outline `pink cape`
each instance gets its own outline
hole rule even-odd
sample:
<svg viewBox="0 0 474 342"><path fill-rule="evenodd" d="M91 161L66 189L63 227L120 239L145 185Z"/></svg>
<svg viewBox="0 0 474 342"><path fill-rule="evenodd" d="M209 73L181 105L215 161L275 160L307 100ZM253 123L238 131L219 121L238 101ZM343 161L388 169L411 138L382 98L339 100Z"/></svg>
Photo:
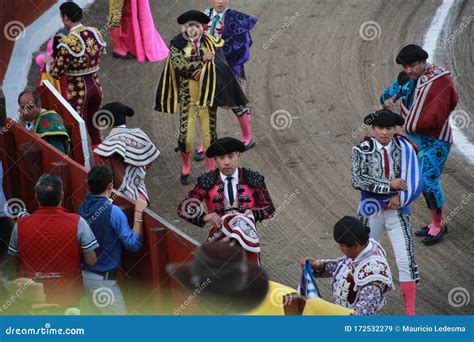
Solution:
<svg viewBox="0 0 474 342"><path fill-rule="evenodd" d="M44 60L46 55L53 57L53 52L54 36L47 42L47 49L46 53L43 53L37 56L35 60L37 64L41 71L40 77L38 81L38 87L42 86L44 80L48 80L58 92L60 92L63 97L67 99L67 77L63 77L59 80L54 79L53 77L49 76L46 70L46 65Z"/></svg>
<svg viewBox="0 0 474 342"><path fill-rule="evenodd" d="M47 47L47 52L39 55L36 58L36 63L44 73L46 71L45 67L45 63L44 61L45 55L53 56L53 51L54 37L53 35L49 41L48 40Z"/></svg>
<svg viewBox="0 0 474 342"><path fill-rule="evenodd" d="M135 56L138 62L142 62L146 61L155 62L166 59L169 51L167 46L158 32L155 27L149 4L149 0L127 0L124 6L122 14L122 18L119 37L113 41L114 45L114 51L123 55L129 52Z"/></svg>

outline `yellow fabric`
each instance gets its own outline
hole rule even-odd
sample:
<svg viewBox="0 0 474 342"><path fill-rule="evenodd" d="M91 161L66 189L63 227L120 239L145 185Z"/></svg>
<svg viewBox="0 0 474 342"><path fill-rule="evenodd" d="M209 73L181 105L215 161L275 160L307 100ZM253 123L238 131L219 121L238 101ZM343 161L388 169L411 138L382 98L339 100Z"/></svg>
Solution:
<svg viewBox="0 0 474 342"><path fill-rule="evenodd" d="M122 12L124 4L124 0L109 0L109 13L107 19L107 24L105 24L109 27L120 27L121 25Z"/></svg>
<svg viewBox="0 0 474 342"><path fill-rule="evenodd" d="M285 315L283 297L288 294L293 294L298 292L295 289L273 281L269 281L269 290L263 302L255 309L247 313L247 315L266 316L281 315ZM320 298L307 299L303 313L303 315L353 315L354 311L326 301Z"/></svg>
<svg viewBox="0 0 474 342"><path fill-rule="evenodd" d="M61 123L61 127L65 130L63 131L48 131L40 133L39 132L38 128L39 124L43 122L43 117L52 115L53 116L60 117L60 115L53 110L47 111L46 110L41 112L37 120L36 121L33 131L38 137L42 138L46 136L52 136L63 135L69 138L69 136L67 132L66 133L66 129ZM59 119L55 118L55 119L59 121Z"/></svg>
<svg viewBox="0 0 474 342"><path fill-rule="evenodd" d="M42 74L41 72L41 77L40 84L42 85L45 80L49 81L57 91L61 94L61 89L60 80L58 80L49 75L47 72L43 72Z"/></svg>
<svg viewBox="0 0 474 342"><path fill-rule="evenodd" d="M189 111L187 118L186 152L190 152L192 151L195 138L195 133L196 121L199 121L200 125L202 141L205 151L210 145L211 138L210 129L210 122L209 111L208 107L198 107L199 85L198 81L194 80L190 80L189 83L190 98Z"/></svg>
<svg viewBox="0 0 474 342"><path fill-rule="evenodd" d="M269 287L268 292L265 298L261 304L256 308L248 313L246 315L261 315L259 316L268 315L285 315L284 308L283 297L288 294L294 293L298 292L292 288L276 282L269 281Z"/></svg>
<svg viewBox="0 0 474 342"><path fill-rule="evenodd" d="M328 302L320 298L312 298L306 300L305 306L302 315L318 315L316 316L323 315L353 315L354 311L350 309L345 308L339 305Z"/></svg>
<svg viewBox="0 0 474 342"><path fill-rule="evenodd" d="M178 91L175 72L173 64L171 61L171 56L168 56L160 81L158 90L160 97L156 104L156 110L167 113L176 113L178 106ZM199 106L204 107L208 106L213 107L216 88L216 68L214 59L204 62L199 82L199 96L198 98ZM205 50L215 52L215 48L219 48L224 45L224 41L206 33L202 37L201 42Z"/></svg>
<svg viewBox="0 0 474 342"><path fill-rule="evenodd" d="M185 57L190 57L192 54L194 50L194 48L193 44L188 43L183 49L182 51L183 51ZM205 45L201 45L200 49L204 54L209 51L207 47Z"/></svg>

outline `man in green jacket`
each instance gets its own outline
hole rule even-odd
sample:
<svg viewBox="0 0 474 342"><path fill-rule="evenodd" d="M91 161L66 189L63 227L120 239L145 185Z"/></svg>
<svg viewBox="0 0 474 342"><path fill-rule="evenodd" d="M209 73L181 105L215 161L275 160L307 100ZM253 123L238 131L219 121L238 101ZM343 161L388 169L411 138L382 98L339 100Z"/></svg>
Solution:
<svg viewBox="0 0 474 342"><path fill-rule="evenodd" d="M61 116L53 110L48 111L41 108L41 100L39 95L36 91L26 90L19 94L18 100L20 117L20 122L26 129L35 134L49 143L65 154L70 153L70 142L69 135L64 125L64 122Z"/></svg>

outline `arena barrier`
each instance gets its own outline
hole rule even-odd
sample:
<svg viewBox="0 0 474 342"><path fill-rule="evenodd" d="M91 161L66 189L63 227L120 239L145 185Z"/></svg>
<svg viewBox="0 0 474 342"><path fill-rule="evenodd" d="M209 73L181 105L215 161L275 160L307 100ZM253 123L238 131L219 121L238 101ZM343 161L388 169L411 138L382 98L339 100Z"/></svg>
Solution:
<svg viewBox="0 0 474 342"><path fill-rule="evenodd" d="M195 295L186 293L180 285L170 277L165 268L168 263L180 263L190 261L193 253L199 243L147 208L144 213L144 246L140 252L124 252L122 260L121 271L118 278L124 294L129 313L133 315L155 314L186 314L194 312L207 312L199 309L199 301L194 301ZM55 173L64 180L64 197L63 206L72 213L77 211L87 191L85 181L88 170L80 163L67 156L11 119L5 118L4 112L0 117L0 158L3 162L4 174L4 189L7 199L16 199L31 214L37 207L33 189L36 182L43 173ZM250 314L267 315L292 315L305 314L304 300L294 295L296 291L281 284L270 282L270 290L264 303ZM42 93L47 109L54 108L63 116L73 135L81 133L80 122L71 111L61 96L47 87ZM113 197L114 203L124 211L131 226L133 222L134 202L114 190ZM351 310L320 300L319 307L311 311L311 315L320 314L352 314ZM76 146L74 156L78 156L82 144ZM79 135L74 141L83 141Z"/></svg>

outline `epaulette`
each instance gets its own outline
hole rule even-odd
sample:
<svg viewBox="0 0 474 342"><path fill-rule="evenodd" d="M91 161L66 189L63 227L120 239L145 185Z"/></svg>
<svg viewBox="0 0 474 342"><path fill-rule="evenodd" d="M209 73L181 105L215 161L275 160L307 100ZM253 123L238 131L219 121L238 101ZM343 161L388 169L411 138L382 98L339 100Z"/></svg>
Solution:
<svg viewBox="0 0 474 342"><path fill-rule="evenodd" d="M354 271L354 279L355 283L358 287L362 287L372 282L378 281L390 286L392 285L392 278L389 266L386 260L379 256L372 256L363 261L357 265Z"/></svg>
<svg viewBox="0 0 474 342"><path fill-rule="evenodd" d="M66 48L70 54L74 56L75 57L80 57L84 54L86 46L80 35L75 32L73 32L68 35L64 37L61 39L61 43L58 45L58 49L62 47Z"/></svg>
<svg viewBox="0 0 474 342"><path fill-rule="evenodd" d="M367 154L372 153L375 151L375 146L374 139L371 138L364 141L363 141L354 147L356 149L363 153Z"/></svg>
<svg viewBox="0 0 474 342"><path fill-rule="evenodd" d="M257 172L252 170L243 168L243 173L245 182L252 188L256 188L260 187L264 185L264 176Z"/></svg>
<svg viewBox="0 0 474 342"><path fill-rule="evenodd" d="M106 43L103 37L102 31L95 27L86 27L85 29L90 31L93 33L99 44L100 45L104 47L106 46Z"/></svg>
<svg viewBox="0 0 474 342"><path fill-rule="evenodd" d="M188 42L184 37L182 34L177 34L171 41L171 45L175 47L180 50L183 50L186 46Z"/></svg>
<svg viewBox="0 0 474 342"><path fill-rule="evenodd" d="M218 177L218 173L217 170L213 170L206 173L205 173L198 177L197 182L198 186L204 190L208 190L212 188L217 182Z"/></svg>
<svg viewBox="0 0 474 342"><path fill-rule="evenodd" d="M215 47L222 47L224 44L224 40L220 39L222 38L217 38L214 36L208 33L205 33L202 38Z"/></svg>

